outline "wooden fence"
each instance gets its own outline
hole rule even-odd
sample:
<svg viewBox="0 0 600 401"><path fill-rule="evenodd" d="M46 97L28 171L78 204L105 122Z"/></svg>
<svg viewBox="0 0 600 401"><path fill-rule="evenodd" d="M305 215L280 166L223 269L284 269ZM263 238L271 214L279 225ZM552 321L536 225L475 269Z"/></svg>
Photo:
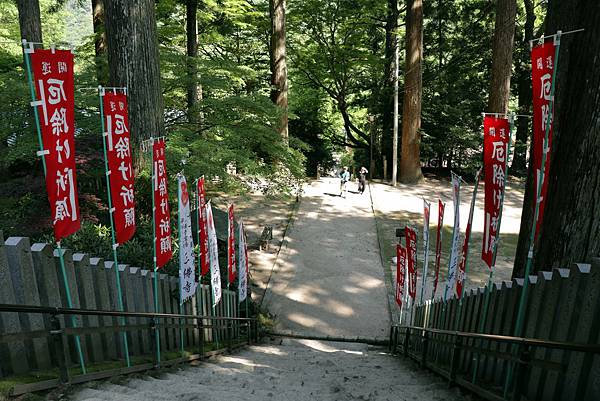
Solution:
<svg viewBox="0 0 600 401"><path fill-rule="evenodd" d="M11 237L4 241L0 232L0 304L11 304L68 308L65 288L57 251L50 244L38 243L31 245L27 237ZM57 356L46 335L51 328L49 316L40 314L14 313L0 313L0 377L48 369L57 366ZM108 310L119 310L115 269L113 262L63 249L67 279L74 308ZM121 320L111 316L90 316L77 316L74 320L77 327L82 328L81 343L86 365L124 359L122 335L117 328ZM179 299L178 278L158 273L158 293L160 313L212 316L210 287L204 285L198 288L196 294L180 308ZM131 312L154 312L153 272L137 267L118 265L123 296L124 310ZM152 355L153 349L149 319L135 317L127 319L129 355L133 356ZM178 319L167 319L159 322L161 351L176 351L180 349L180 328ZM185 348L198 347L200 341L213 341L213 335L218 336L220 330L204 329L203 339L190 321L183 330ZM216 307L215 316L228 316L226 305L230 305L231 315L236 317L238 312L237 293L224 289L222 302ZM69 336L64 348L67 364L74 367L79 361L73 336ZM71 318L60 317L61 327L73 327ZM222 339L226 336L223 328Z"/></svg>
<svg viewBox="0 0 600 401"><path fill-rule="evenodd" d="M529 277L529 294L526 307L526 316L522 337L555 342L585 345L597 349L600 342L600 258L594 258L591 264L575 264L568 269L556 269ZM447 334L431 332L424 335L423 331L413 330L407 337L407 350L434 370L450 372L469 386L474 385L496 395L501 399L509 370L521 361L522 357L514 343L473 338L453 336ZM583 351L585 347L571 350L535 343L527 346L527 367L524 373L520 370L522 387L521 393L528 400L559 400L569 401L600 400L600 354ZM523 278L508 282L496 283L491 287L487 317L484 322L485 291L481 287L467 292L460 308L458 300L454 298L445 303L438 300L415 307L413 326L452 331L513 336L519 300L523 286ZM399 330L395 334L401 337L407 332Z"/></svg>

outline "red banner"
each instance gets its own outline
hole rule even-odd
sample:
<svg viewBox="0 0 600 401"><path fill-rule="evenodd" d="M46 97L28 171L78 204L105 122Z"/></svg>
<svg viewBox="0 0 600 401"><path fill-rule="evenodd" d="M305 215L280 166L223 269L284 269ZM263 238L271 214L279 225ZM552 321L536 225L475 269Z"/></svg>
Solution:
<svg viewBox="0 0 600 401"><path fill-rule="evenodd" d="M407 226L405 229L405 234L407 254L408 268L409 279L408 284L408 293L410 297L414 300L416 296L417 276L416 257L416 244L417 238L415 230Z"/></svg>
<svg viewBox="0 0 600 401"><path fill-rule="evenodd" d="M155 140L153 144L153 172L154 220L155 238L154 242L156 258L156 266L159 268L163 267L172 257L172 247L170 215L168 200L167 180L167 176L165 154L165 145L164 138L160 140Z"/></svg>
<svg viewBox="0 0 600 401"><path fill-rule="evenodd" d="M32 106L38 107L38 111L46 168L46 185L52 216L55 241L58 241L78 231L81 225L77 189L74 134L75 129L74 114L74 98L73 55L69 50L46 50L36 49L30 56L34 85L39 100L32 102Z"/></svg>
<svg viewBox="0 0 600 401"><path fill-rule="evenodd" d="M468 256L468 251L473 218L475 206L476 199L479 183L479 179L481 170L479 170L476 176L474 188L470 206L470 211L466 229L465 234L464 240L462 248L462 255L459 264L456 287L457 295L459 299L462 297L463 288L463 284L466 278L466 264Z"/></svg>
<svg viewBox="0 0 600 401"><path fill-rule="evenodd" d="M433 287L432 298L434 297L436 292L439 280L439 274L441 262L442 235L442 234L445 205L441 200L438 200L438 221L436 242L435 265L435 274Z"/></svg>
<svg viewBox="0 0 600 401"><path fill-rule="evenodd" d="M206 214L206 198L204 184L204 177L201 177L197 182L198 215L199 242L200 254L200 275L202 276L207 275L210 269L208 249L208 236Z"/></svg>
<svg viewBox="0 0 600 401"><path fill-rule="evenodd" d="M122 244L126 242L134 235L136 228L135 216L134 183L128 116L127 96L123 93L106 92L103 96L103 105L106 141L105 142L108 166L110 172L109 179L113 210L113 220L117 243Z"/></svg>
<svg viewBox="0 0 600 401"><path fill-rule="evenodd" d="M507 165L508 144L510 133L509 120L503 117L501 119L491 115L486 115L484 119L484 167L485 189L485 209L484 232L482 255L482 259L491 269L493 261L493 254L497 241L499 230L499 220L504 190Z"/></svg>
<svg viewBox="0 0 600 401"><path fill-rule="evenodd" d="M236 275L235 246L235 235L234 212L234 206L235 205L231 204L228 209L228 283L231 284L235 281Z"/></svg>
<svg viewBox="0 0 600 401"><path fill-rule="evenodd" d="M534 187L534 193L537 193L538 184L543 174L543 182L540 194L540 201L538 218L536 224L536 236L539 231L540 225L543 220L544 209L548 183L548 177L550 166L550 158L548 153L546 160L545 167L542 169L542 161L544 150L550 151L552 143L553 131L553 116L550 110L553 74L555 62L555 46L553 42L548 42L535 47L531 50L532 70L533 106L534 113L533 120L533 139L532 143L533 149ZM544 142L547 129L548 133L548 141L546 146L544 147Z"/></svg>
<svg viewBox="0 0 600 401"><path fill-rule="evenodd" d="M406 272L406 257L407 253L405 248L400 245L397 245L397 264L396 287L396 292L395 299L396 297L396 302L401 308L404 295L405 280Z"/></svg>

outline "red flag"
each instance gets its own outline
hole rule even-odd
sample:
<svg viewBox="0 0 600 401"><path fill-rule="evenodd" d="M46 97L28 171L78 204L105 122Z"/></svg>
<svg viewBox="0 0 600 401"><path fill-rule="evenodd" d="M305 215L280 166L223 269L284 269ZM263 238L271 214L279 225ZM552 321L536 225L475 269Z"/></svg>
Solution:
<svg viewBox="0 0 600 401"><path fill-rule="evenodd" d="M406 270L406 257L407 253L405 248L398 244L397 247L397 265L396 288L396 293L395 297L397 303L401 308L404 295L405 280Z"/></svg>
<svg viewBox="0 0 600 401"><path fill-rule="evenodd" d="M405 234L407 254L408 268L409 279L408 286L408 293L410 297L414 300L416 296L417 275L416 266L416 244L417 238L415 230L407 226L405 229Z"/></svg>
<svg viewBox="0 0 600 401"><path fill-rule="evenodd" d="M159 139L154 141L153 146L153 169L154 213L155 238L154 242L156 258L156 266L159 268L163 267L172 257L172 246L170 216L168 201L167 176L165 154L165 144L164 139Z"/></svg>
<svg viewBox="0 0 600 401"><path fill-rule="evenodd" d="M123 93L106 92L102 97L106 132L106 149L108 168L110 172L109 179L113 210L113 220L117 243L122 244L129 240L134 234L136 229L135 214L134 185L128 116L127 95Z"/></svg>
<svg viewBox="0 0 600 401"><path fill-rule="evenodd" d="M443 220L444 216L445 204L440 200L438 200L438 221L436 243L435 268L435 274L433 288L432 297L435 296L439 279L439 274L441 262L442 235Z"/></svg>
<svg viewBox="0 0 600 401"><path fill-rule="evenodd" d="M550 166L550 158L547 154L545 168L542 168L542 162L546 129L548 130L548 142L545 148L549 152L552 144L553 130L553 116L550 110L552 82L555 62L555 46L553 42L548 42L535 47L531 50L532 72L533 104L534 115L533 118L533 157L534 179L534 190L536 194L539 182L543 174L543 183L540 195L540 201L538 217L536 224L536 236L539 231L540 225L543 220L543 216L548 183L548 177Z"/></svg>
<svg viewBox="0 0 600 401"><path fill-rule="evenodd" d="M198 217L199 238L200 256L201 276L208 274L210 268L208 250L208 236L206 214L205 205L206 207L206 198L204 184L204 177L202 177L197 181Z"/></svg>
<svg viewBox="0 0 600 401"><path fill-rule="evenodd" d="M74 133L75 129L74 114L74 98L73 55L69 50L46 50L36 49L30 56L33 78L38 100L32 103L33 107L38 107L38 111L46 168L46 185L52 216L55 240L58 241L78 231L81 225L77 190Z"/></svg>
<svg viewBox="0 0 600 401"><path fill-rule="evenodd" d="M228 210L228 283L231 284L235 281L236 275L235 246L235 236L234 213L234 207L232 203Z"/></svg>
<svg viewBox="0 0 600 401"><path fill-rule="evenodd" d="M484 165L485 187L485 216L482 258L489 267L492 267L493 260L493 255L499 232L500 214L505 184L507 162L508 144L510 133L509 122L507 118L497 118L491 115L486 115L484 119Z"/></svg>
<svg viewBox="0 0 600 401"><path fill-rule="evenodd" d="M470 207L470 211L463 244L462 249L462 255L459 263L459 267L456 286L457 294L459 300L462 296L463 288L463 284L465 280L466 272L466 266L471 230L476 198L479 182L480 173L481 169L477 173Z"/></svg>

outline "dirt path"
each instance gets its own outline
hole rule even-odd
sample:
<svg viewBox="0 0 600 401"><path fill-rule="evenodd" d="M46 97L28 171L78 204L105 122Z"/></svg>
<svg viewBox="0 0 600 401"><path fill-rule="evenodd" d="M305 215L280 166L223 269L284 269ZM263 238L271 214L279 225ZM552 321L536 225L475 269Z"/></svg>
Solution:
<svg viewBox="0 0 600 401"><path fill-rule="evenodd" d="M281 262L273 274L265 300L265 305L276 317L276 331L315 336L381 339L388 337L390 318L383 272L379 252L376 228L368 192L361 194L349 192L346 198L339 197L339 180L326 178L319 181L314 181L306 187L298 213L281 256ZM356 191L356 184L349 184L349 191Z"/></svg>
<svg viewBox="0 0 600 401"><path fill-rule="evenodd" d="M201 400L205 401L238 400L258 401L269 400L296 401L320 400L327 401L361 400L378 401L458 401L470 399L461 395L457 388L449 389L446 381L439 376L421 369L412 361L399 357L392 357L383 349L362 344L325 342L308 340L276 340L272 343L249 347L235 355L223 356L155 377L146 377L114 383L106 383L93 388L84 389L73 395L72 399L78 401L102 401Z"/></svg>

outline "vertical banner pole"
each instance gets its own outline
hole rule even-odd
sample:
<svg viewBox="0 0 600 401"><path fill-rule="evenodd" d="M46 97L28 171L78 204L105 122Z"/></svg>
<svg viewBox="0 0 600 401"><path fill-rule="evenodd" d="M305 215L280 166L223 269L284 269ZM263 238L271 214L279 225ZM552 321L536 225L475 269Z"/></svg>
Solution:
<svg viewBox="0 0 600 401"><path fill-rule="evenodd" d="M155 181L157 172L152 161L152 172L151 183L152 213L153 241L153 259L154 275L153 279L154 299L154 308L156 314L160 313L158 298L158 269L157 264L156 241L156 224L155 211L156 207L155 202ZM157 317L155 324L155 338L156 342L155 346L156 352L156 359L159 365L161 361L160 338L159 320ZM155 139L151 138L152 145L151 146L151 152L154 153L153 146Z"/></svg>
<svg viewBox="0 0 600 401"><path fill-rule="evenodd" d="M200 225L202 224L201 217L202 209L200 199L200 195L198 189L198 185L199 179L195 179L194 183L196 196L197 216L196 222L197 220L196 242L198 246L198 287L200 290L198 295L198 290L196 290L197 295L197 314L201 316L203 315L203 308L202 295L203 291L202 284L202 246L200 242ZM200 327L204 326L201 323ZM203 320L200 321L203 323ZM199 330L203 330L202 328Z"/></svg>
<svg viewBox="0 0 600 401"><path fill-rule="evenodd" d="M497 238L494 245L492 260L492 265L490 269L487 286L485 287L484 298L483 314L479 324L479 333L483 333L489 310L489 306L491 291L491 287L493 284L493 277L495 270L498 247L500 240L500 231L503 212L503 205L505 197L506 187L506 177L503 184L503 188L500 201L500 206L498 218L498 223ZM506 155L506 162L504 176L507 177L508 167L508 162L511 152L511 147L512 133L514 130L514 120L515 116L512 112L509 117L509 131ZM479 355L478 353L474 366L472 381L474 384L477 377L479 363Z"/></svg>
<svg viewBox="0 0 600 401"><path fill-rule="evenodd" d="M555 85L562 31L558 31L554 37L555 49L554 62L554 66L552 74L552 79L549 105L549 110L545 126L545 132L543 146L541 167L542 171L537 182L534 217L532 221L532 227L530 231L530 245L527 260L526 267L523 278L523 286L520 299L515 328L515 336L521 336L525 317L525 309L527 301L529 286L529 277L533 262L535 240L537 235L537 221L539 217L541 196L543 186L546 172L549 134L550 127L553 123L554 103ZM504 391L507 395L513 376L513 365L510 363Z"/></svg>
<svg viewBox="0 0 600 401"><path fill-rule="evenodd" d="M111 233L113 257L115 268L115 273L117 289L117 294L119 310L122 312L124 311L122 289L120 281L120 275L117 251L118 245L116 242L116 238L114 226L112 199L110 180L110 175L108 163L108 157L106 147L106 140L105 133L107 133L105 122L103 99L104 88L99 85L99 101L101 121L102 134L105 169L105 173L107 189L107 195L109 211L109 216L111 227ZM131 363L128 346L127 332L123 329L122 334L122 338L124 351L127 367L131 367ZM123 317L119 317L119 323L121 326L125 326L127 320Z"/></svg>
<svg viewBox="0 0 600 401"><path fill-rule="evenodd" d="M430 203L424 200L424 204L425 208L424 210L428 210L427 215L424 221L424 256L423 271L421 291L420 300L420 304L423 305L423 301L427 278L428 269L429 253L429 231L430 209Z"/></svg>
<svg viewBox="0 0 600 401"><path fill-rule="evenodd" d="M36 95L31 67L31 63L29 57L29 45L32 51L34 44L28 42L24 38L22 42L23 51L27 72L28 83L29 85L32 103L36 101ZM56 248L58 251L60 267L67 300L67 306L72 309L73 305L64 259L64 254L59 240L56 244ZM45 156L45 152L37 107L34 106L33 108L37 135L40 149L40 154L42 161L44 176L47 175ZM81 370L83 374L87 373L81 346L80 335L75 335L75 343L78 354ZM71 315L72 328L76 328L77 324L75 316Z"/></svg>

